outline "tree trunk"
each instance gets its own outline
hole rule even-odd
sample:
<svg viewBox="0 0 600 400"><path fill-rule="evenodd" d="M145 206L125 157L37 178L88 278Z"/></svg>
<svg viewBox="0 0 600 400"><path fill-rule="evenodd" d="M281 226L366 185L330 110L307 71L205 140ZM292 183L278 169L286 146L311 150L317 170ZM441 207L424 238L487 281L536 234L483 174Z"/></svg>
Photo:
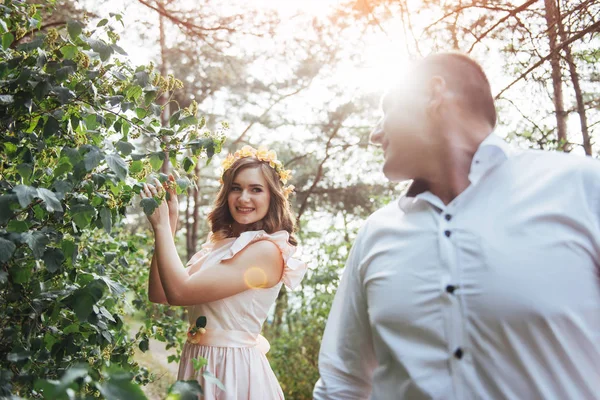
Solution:
<svg viewBox="0 0 600 400"><path fill-rule="evenodd" d="M162 76L166 77L168 73L166 47L166 39L164 23L164 16L159 12L159 37L161 60L159 69ZM169 96L169 91L163 93L158 103L164 106L161 116L161 122L162 126L167 126L170 117ZM169 152L165 150L165 158L160 170L163 173L167 174L169 169ZM162 10L165 8L161 1L157 1L157 6Z"/></svg>
<svg viewBox="0 0 600 400"><path fill-rule="evenodd" d="M545 8L545 16L548 29L547 31L549 42L550 53L553 55L550 58L552 83L553 85L553 99L557 125L557 137L559 144L559 149L565 151L569 151L567 140L567 134L566 113L564 107L564 102L562 86L562 75L560 63L560 52L556 51L558 40L558 22L561 18L556 4L556 0L544 0Z"/></svg>
<svg viewBox="0 0 600 400"><path fill-rule="evenodd" d="M185 216L186 238L186 249L188 260L195 254L195 246L192 245L192 224L191 220L192 208L192 194L193 192L191 188L188 188L187 192L186 205Z"/></svg>
<svg viewBox="0 0 600 400"><path fill-rule="evenodd" d="M194 171L196 178L196 187L193 191L193 207L190 237L190 248L193 255L196 251L196 245L198 241L197 237L198 233L199 214L199 210L201 203L200 189L201 173L200 166L200 162L197 162Z"/></svg>
<svg viewBox="0 0 600 400"><path fill-rule="evenodd" d="M274 319L272 327L272 336L275 337L279 336L279 332L280 332L283 321L284 314L287 307L287 299L288 301L287 291L286 287L282 285L281 289L276 300L276 305Z"/></svg>
<svg viewBox="0 0 600 400"><path fill-rule="evenodd" d="M568 65L570 76L574 89L577 106L577 111L579 115L581 130L583 141L583 146L586 155L592 155L592 147L589 132L584 100L580 84L580 79L578 71L572 55L570 45L568 45L563 48L565 52L565 59ZM561 40L564 44L568 39L567 35L562 22L559 18L558 23L558 27ZM558 9L560 15L560 8L559 10Z"/></svg>

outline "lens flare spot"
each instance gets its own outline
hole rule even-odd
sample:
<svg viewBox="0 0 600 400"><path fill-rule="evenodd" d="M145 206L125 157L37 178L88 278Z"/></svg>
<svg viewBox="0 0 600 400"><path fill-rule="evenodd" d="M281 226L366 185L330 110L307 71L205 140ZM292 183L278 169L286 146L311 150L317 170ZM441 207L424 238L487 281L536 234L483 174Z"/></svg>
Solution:
<svg viewBox="0 0 600 400"><path fill-rule="evenodd" d="M250 288L261 288L266 286L267 282L267 276L265 272L262 268L258 267L250 267L244 274L244 278L246 285Z"/></svg>

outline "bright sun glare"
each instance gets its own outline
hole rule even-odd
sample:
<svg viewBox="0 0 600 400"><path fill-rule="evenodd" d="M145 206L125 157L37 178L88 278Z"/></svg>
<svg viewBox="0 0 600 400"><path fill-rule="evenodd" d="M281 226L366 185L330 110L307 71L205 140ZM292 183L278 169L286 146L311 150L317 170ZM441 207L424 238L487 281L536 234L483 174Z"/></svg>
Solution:
<svg viewBox="0 0 600 400"><path fill-rule="evenodd" d="M385 32L381 29L366 39L366 48L364 56L367 61L365 65L358 67L350 65L341 67L338 78L344 82L357 82L359 87L366 92L382 92L389 88L394 81L398 79L406 69L409 59L404 46L404 35L401 28L401 21L387 25ZM301 1L291 0L252 0L252 4L258 8L264 7L276 10L282 17L289 16L299 13L304 13L318 17L326 17L336 5L344 2L340 0L305 0Z"/></svg>
<svg viewBox="0 0 600 400"><path fill-rule="evenodd" d="M385 31L377 29L368 37L364 37L366 45L363 55L366 63L358 67L350 61L341 64L336 72L336 78L342 83L350 83L365 92L384 92L402 74L408 62L408 57L403 43L404 38L400 21L393 22L386 25ZM317 18L326 18L336 6L340 4L342 0L250 0L249 5L257 9L272 10L277 11L283 19L301 13L311 15ZM147 64L150 60L151 54L147 50L137 46L133 43L124 43L124 47L130 54L136 64Z"/></svg>

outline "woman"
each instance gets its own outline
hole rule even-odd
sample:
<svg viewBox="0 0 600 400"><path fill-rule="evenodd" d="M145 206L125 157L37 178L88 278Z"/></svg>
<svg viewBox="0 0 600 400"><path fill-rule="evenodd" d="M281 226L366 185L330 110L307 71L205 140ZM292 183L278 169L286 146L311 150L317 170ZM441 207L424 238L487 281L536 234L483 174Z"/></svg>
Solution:
<svg viewBox="0 0 600 400"><path fill-rule="evenodd" d="M306 270L307 265L292 257L297 243L293 235L295 225L287 198L294 186L284 187L291 175L276 158L275 152L246 146L233 155L229 155L223 163L222 186L217 196L214 207L208 216L211 232L208 242L190 260L185 269L179 259L173 239L177 217L176 196L171 184L164 187L156 180L156 186L145 184L141 197L164 196L166 190L170 192L170 202L163 201L149 219L155 235L155 250L151 266L149 285L149 301L174 305L187 306L190 326L180 362L178 380L197 379L203 388L205 399L283 399L283 392L265 356L270 344L260 335L263 323L283 284L292 289L298 285ZM201 373L205 370L211 372L224 384L225 391L204 380ZM200 357L207 358L207 366L198 372L194 372L192 360Z"/></svg>

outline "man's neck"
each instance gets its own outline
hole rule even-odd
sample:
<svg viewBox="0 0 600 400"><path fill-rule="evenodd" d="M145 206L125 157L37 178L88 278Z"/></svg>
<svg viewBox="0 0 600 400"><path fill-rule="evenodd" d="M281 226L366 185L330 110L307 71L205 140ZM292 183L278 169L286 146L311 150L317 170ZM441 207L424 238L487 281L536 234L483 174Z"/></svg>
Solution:
<svg viewBox="0 0 600 400"><path fill-rule="evenodd" d="M458 134L444 135L451 140L436 146L439 150L433 159L437 161L431 164L423 179L420 179L431 193L438 197L443 203L447 205L464 191L470 185L469 176L474 155L477 151L480 145L489 133L485 129L473 134Z"/></svg>

